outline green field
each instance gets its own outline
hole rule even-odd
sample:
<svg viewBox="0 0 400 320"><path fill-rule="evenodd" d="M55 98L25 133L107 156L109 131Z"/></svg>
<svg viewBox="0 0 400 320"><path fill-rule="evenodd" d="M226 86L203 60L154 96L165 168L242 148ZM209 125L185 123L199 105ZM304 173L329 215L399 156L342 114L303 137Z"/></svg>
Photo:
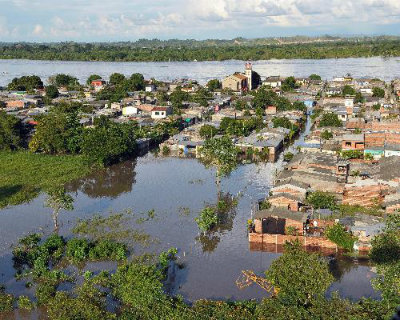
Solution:
<svg viewBox="0 0 400 320"><path fill-rule="evenodd" d="M89 173L90 169L80 156L56 156L39 154L23 151L18 152L0 152L0 208L10 205L14 205L29 201L35 198L41 191L45 191L55 186L63 184L83 176Z"/></svg>

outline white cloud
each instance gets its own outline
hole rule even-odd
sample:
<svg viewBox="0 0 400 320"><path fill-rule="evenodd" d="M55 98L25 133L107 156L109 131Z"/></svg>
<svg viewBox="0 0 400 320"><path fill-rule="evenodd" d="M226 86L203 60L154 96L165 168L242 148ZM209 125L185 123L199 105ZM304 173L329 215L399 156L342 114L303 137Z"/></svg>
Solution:
<svg viewBox="0 0 400 320"><path fill-rule="evenodd" d="M38 24L36 25L35 26L32 32L32 33L37 36L43 36L44 34L44 30L42 25Z"/></svg>
<svg viewBox="0 0 400 320"><path fill-rule="evenodd" d="M59 0L0 0L0 6L5 9L3 14L11 24L6 23L0 19L0 35L12 36L15 32L15 27L24 30L26 38L30 35L46 37L59 40L66 38L75 40L100 38L109 39L152 37L192 37L197 34L204 38L215 37L217 31L233 36L238 35L250 36L255 32L259 33L270 28L274 30L292 30L295 34L297 28L307 27L314 32L321 30L335 34L337 30L359 30L368 24L368 32L382 25L400 24L400 0L232 0L177 0L173 1L157 0L116 0L108 1L88 0L71 0L67 2ZM22 9L24 13L24 19L15 19Z"/></svg>

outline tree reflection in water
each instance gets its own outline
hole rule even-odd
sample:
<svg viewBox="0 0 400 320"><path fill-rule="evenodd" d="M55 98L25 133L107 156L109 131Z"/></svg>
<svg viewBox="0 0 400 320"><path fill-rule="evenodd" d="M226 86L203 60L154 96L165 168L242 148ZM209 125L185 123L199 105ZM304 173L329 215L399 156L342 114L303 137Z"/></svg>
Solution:
<svg viewBox="0 0 400 320"><path fill-rule="evenodd" d="M110 166L103 169L96 170L86 177L79 179L67 185L68 192L69 191L77 192L79 190L92 198L107 197L116 198L121 194L131 192L133 184L136 182L135 178L136 174L135 170L136 161L127 161Z"/></svg>
<svg viewBox="0 0 400 320"><path fill-rule="evenodd" d="M226 232L231 231L233 227L233 223L237 213L236 210L237 202L237 198L233 197L230 193L223 193L221 192L218 197L218 203L222 203L225 205L216 205L219 223L206 233L202 233L195 239L201 244L203 253L210 253L214 251L217 247L221 239L221 235Z"/></svg>

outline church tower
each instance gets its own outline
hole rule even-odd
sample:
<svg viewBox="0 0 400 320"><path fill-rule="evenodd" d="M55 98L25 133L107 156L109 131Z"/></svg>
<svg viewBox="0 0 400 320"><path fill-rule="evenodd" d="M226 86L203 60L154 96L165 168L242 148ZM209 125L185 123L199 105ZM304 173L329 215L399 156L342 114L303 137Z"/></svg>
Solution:
<svg viewBox="0 0 400 320"><path fill-rule="evenodd" d="M245 75L247 78L248 87L248 91L252 90L252 64L249 62L248 61L245 65Z"/></svg>

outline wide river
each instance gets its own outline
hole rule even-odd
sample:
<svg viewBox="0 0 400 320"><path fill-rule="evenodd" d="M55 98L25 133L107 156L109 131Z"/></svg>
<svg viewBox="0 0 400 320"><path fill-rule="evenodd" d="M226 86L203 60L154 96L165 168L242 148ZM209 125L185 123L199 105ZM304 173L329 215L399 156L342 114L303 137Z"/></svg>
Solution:
<svg viewBox="0 0 400 320"><path fill-rule="evenodd" d="M261 275L281 253L256 252L249 249L246 227L254 201L266 196L277 172L282 166L282 159L274 164L253 164L240 166L228 177L222 180L221 191L239 196L238 206L220 228L208 237L201 237L194 219L205 205L217 203L217 189L214 170L206 168L195 159L185 159L157 157L150 153L145 156L104 169L72 183L67 186L74 198L74 211L60 213L61 233L68 237L77 218L88 218L97 213L105 216L128 208L135 212L145 212L155 209L155 218L140 225L133 223L132 227L139 228L160 241L153 249L157 251L174 247L179 249L179 259L185 266L171 277L171 292L181 294L188 300L203 298L220 299L224 298L239 299L261 298L267 294L255 285L243 290L237 288L235 282L241 271L249 268ZM5 84L10 78L27 74L38 74L44 78L55 73L70 73L83 79L93 72L105 76L113 72L133 73L140 72L149 77L167 80L173 78L188 77L205 81L210 78L223 76L241 68L243 61L185 63L113 63L61 62L0 60L0 83ZM22 282L14 281L11 248L19 238L31 232L51 233L53 229L50 209L44 207L44 194L29 203L0 210L0 284L5 284L8 292L33 296L33 292L25 288ZM270 61L254 62L254 69L263 74L274 74L304 76L317 72L326 78L349 72L355 76L370 76L390 79L396 76L400 77L400 63L395 59L370 58L372 59ZM370 280L375 276L367 262L349 259L340 259L333 267L336 280L328 292L337 291L344 297L355 299L380 296L371 288Z"/></svg>
<svg viewBox="0 0 400 320"><path fill-rule="evenodd" d="M127 75L134 73L142 73L146 79L154 78L165 81L183 78L195 79L204 84L211 78L222 78L237 71L244 71L244 61L237 60L202 62L92 62L56 61L8 60L0 60L0 86L5 86L15 77L34 74L39 76L45 81L52 75L59 73L65 73L77 77L81 83L85 83L89 75L97 74L106 79L115 71ZM317 73L324 79L330 79L336 76L342 76L348 73L355 77L374 77L389 81L395 78L400 78L400 58L386 58L374 57L370 58L331 59L319 60L275 60L253 61L253 69L263 77L272 75L306 77L313 73Z"/></svg>

